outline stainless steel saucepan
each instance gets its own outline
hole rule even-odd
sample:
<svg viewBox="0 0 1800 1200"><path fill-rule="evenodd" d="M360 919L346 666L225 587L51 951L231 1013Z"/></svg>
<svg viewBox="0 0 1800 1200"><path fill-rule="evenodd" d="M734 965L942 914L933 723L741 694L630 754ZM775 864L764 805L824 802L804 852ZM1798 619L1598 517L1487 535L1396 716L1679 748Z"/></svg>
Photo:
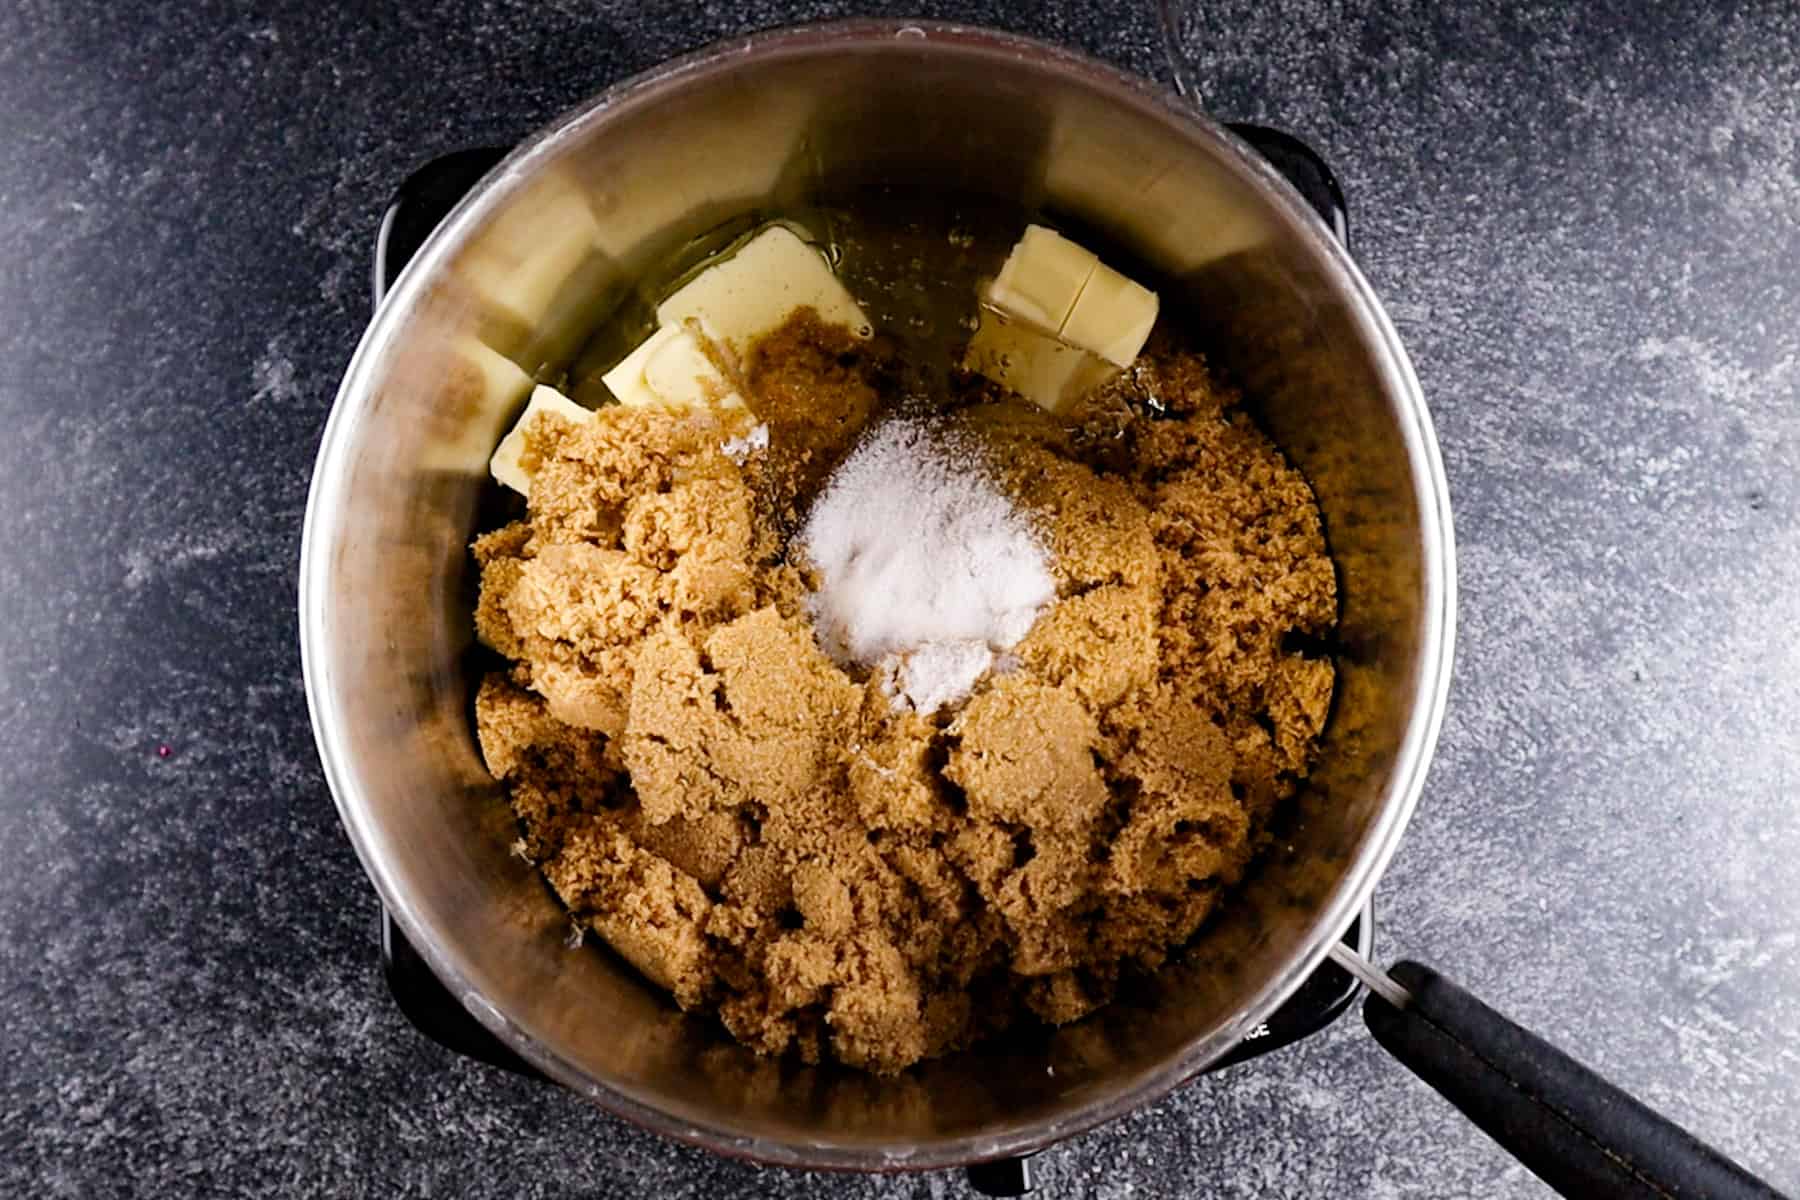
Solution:
<svg viewBox="0 0 1800 1200"><path fill-rule="evenodd" d="M1227 131L1163 90L1066 51L1014 36L953 26L854 23L769 33L713 48L613 87L556 122L499 164L443 222L381 305L349 367L324 435L307 514L299 600L307 690L322 760L346 829L383 902L438 977L503 1042L562 1084L643 1127L726 1154L793 1166L872 1170L924 1169L1024 1155L1155 1100L1231 1050L1319 966L1374 887L1418 798L1446 699L1454 609L1453 546L1445 482L1426 405L1391 323L1345 250L1287 182ZM1143 992L1042 1038L974 1049L891 1078L761 1061L705 1020L687 1017L612 956L567 948L568 920L531 866L513 855L514 819L477 752L470 724L471 537L486 479L485 464L527 376L559 370L623 302L646 267L732 216L797 209L872 182L995 197L1075 224L1157 271L1166 303L1256 400L1258 418L1314 483L1340 579L1339 684L1318 768L1276 850L1184 955ZM1422 968L1407 964L1391 977L1352 961L1378 991L1365 1010L1380 1039L1552 1182L1574 1194L1769 1195L1747 1175Z"/></svg>

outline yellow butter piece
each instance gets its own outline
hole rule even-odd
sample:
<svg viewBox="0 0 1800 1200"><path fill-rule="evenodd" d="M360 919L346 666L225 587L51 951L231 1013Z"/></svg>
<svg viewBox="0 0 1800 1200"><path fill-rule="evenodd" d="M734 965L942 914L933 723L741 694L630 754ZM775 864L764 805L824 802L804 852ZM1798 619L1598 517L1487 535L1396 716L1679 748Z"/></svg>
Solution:
<svg viewBox="0 0 1800 1200"><path fill-rule="evenodd" d="M658 329L628 354L626 358L602 376L602 382L620 404L631 406L646 406L658 403L657 395L650 389L645 377L646 368L652 358L672 340L681 336L684 332L680 326L665 326Z"/></svg>
<svg viewBox="0 0 1800 1200"><path fill-rule="evenodd" d="M657 317L664 329L695 323L713 341L743 355L757 339L779 328L797 308L812 307L825 322L848 326L861 337L873 334L866 315L834 273L821 253L783 225L771 225L721 261L706 268L657 306Z"/></svg>
<svg viewBox="0 0 1800 1200"><path fill-rule="evenodd" d="M521 458L525 448L525 431L540 413L549 412L576 423L584 423L592 418L593 413L570 400L554 388L540 384L535 389L522 415L494 452L489 463L490 472L495 480L529 498L531 477L522 465Z"/></svg>
<svg viewBox="0 0 1800 1200"><path fill-rule="evenodd" d="M643 377L648 389L663 404L670 407L710 407L722 409L742 409L744 402L730 382L708 354L699 337L690 329L676 329L676 336L664 340L650 357L644 368Z"/></svg>
<svg viewBox="0 0 1800 1200"><path fill-rule="evenodd" d="M713 361L700 337L693 329L680 326L662 326L602 378L621 405L636 407L649 406L734 409L745 407L742 398Z"/></svg>
<svg viewBox="0 0 1800 1200"><path fill-rule="evenodd" d="M1027 322L1052 335L1060 333L1090 276L1099 264L1097 256L1045 226L1029 224L987 292L988 302L1010 317Z"/></svg>
<svg viewBox="0 0 1800 1200"><path fill-rule="evenodd" d="M1079 397L1104 382L1115 372L1115 367L1078 347L1068 345L1026 323L983 308L978 329L968 345L963 366L1023 396L1055 415L1063 412Z"/></svg>
<svg viewBox="0 0 1800 1200"><path fill-rule="evenodd" d="M1129 366L1142 349L1157 319L1159 303L1155 293L1103 264L1097 264L1060 330L1060 340L1083 348L1120 367Z"/></svg>
<svg viewBox="0 0 1800 1200"><path fill-rule="evenodd" d="M1115 369L1128 366L1140 352L1158 316L1157 295L1099 261L1093 253L1042 225L1029 225L985 293L980 327L965 355L964 366L1027 397L1053 413L1062 413L1077 396L1105 381Z"/></svg>

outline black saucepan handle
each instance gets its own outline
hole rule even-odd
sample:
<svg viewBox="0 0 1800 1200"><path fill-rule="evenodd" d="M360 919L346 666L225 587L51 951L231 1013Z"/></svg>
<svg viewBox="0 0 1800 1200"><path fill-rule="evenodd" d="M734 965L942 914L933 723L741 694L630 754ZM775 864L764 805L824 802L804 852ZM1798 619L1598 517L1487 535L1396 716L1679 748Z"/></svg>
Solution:
<svg viewBox="0 0 1800 1200"><path fill-rule="evenodd" d="M1236 122L1226 126L1230 131L1252 147L1292 184L1306 202L1316 211L1338 241L1349 247L1348 213L1345 198L1335 174L1325 160L1307 144L1286 131L1250 123Z"/></svg>
<svg viewBox="0 0 1800 1200"><path fill-rule="evenodd" d="M1400 962L1389 973L1412 997L1403 1009L1372 993L1364 1005L1364 1020L1379 1043L1554 1189L1567 1197L1672 1200L1781 1200L1781 1194L1712 1148L1432 970L1414 962Z"/></svg>

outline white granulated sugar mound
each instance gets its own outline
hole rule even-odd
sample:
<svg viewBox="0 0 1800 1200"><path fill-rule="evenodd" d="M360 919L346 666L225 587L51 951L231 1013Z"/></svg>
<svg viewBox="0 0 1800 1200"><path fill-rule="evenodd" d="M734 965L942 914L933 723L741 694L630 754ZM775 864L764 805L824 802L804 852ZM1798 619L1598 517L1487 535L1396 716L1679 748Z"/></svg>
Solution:
<svg viewBox="0 0 1800 1200"><path fill-rule="evenodd" d="M800 543L822 581L809 603L823 646L837 661L875 668L888 694L926 714L958 701L1026 634L1055 591L1046 556L1025 519L988 477L977 455L919 422L895 419L876 427L833 475L801 532Z"/></svg>

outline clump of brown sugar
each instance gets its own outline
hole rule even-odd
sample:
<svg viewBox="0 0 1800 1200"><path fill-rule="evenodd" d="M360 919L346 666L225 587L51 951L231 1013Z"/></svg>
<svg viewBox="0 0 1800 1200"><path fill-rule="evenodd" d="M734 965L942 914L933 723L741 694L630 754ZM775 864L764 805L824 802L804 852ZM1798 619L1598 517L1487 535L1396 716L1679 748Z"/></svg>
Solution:
<svg viewBox="0 0 1800 1200"><path fill-rule="evenodd" d="M1289 634L1325 635L1335 619L1335 585L1310 488L1195 357L1165 347L1146 357L1064 424L1015 399L987 397L948 418L988 449L1002 485L1037 525L1058 589L1008 666L980 683L964 706L927 718L893 703L877 680L853 675L824 655L805 614L806 574L785 553L794 515L878 409L877 369L848 336L806 316L751 353L748 396L771 432L769 450L737 464L718 448L738 427L707 413L608 408L582 427L547 419L532 442L536 471L527 519L479 538L479 636L510 664L487 677L476 700L480 745L522 823L525 847L574 916L686 1008L711 1011L753 1049L892 1072L956 1048L1026 1015L1066 1023L1106 1002L1127 972L1154 969L1194 933L1254 856L1269 812L1303 778L1331 696L1332 666L1289 649Z"/></svg>
<svg viewBox="0 0 1800 1200"><path fill-rule="evenodd" d="M770 516L790 527L797 519L796 505L813 494L845 455L876 412L880 400L878 384L882 367L869 343L845 327L822 322L811 309L802 309L777 329L754 343L742 367L747 393L755 397L757 416L768 425L772 455L759 465Z"/></svg>

